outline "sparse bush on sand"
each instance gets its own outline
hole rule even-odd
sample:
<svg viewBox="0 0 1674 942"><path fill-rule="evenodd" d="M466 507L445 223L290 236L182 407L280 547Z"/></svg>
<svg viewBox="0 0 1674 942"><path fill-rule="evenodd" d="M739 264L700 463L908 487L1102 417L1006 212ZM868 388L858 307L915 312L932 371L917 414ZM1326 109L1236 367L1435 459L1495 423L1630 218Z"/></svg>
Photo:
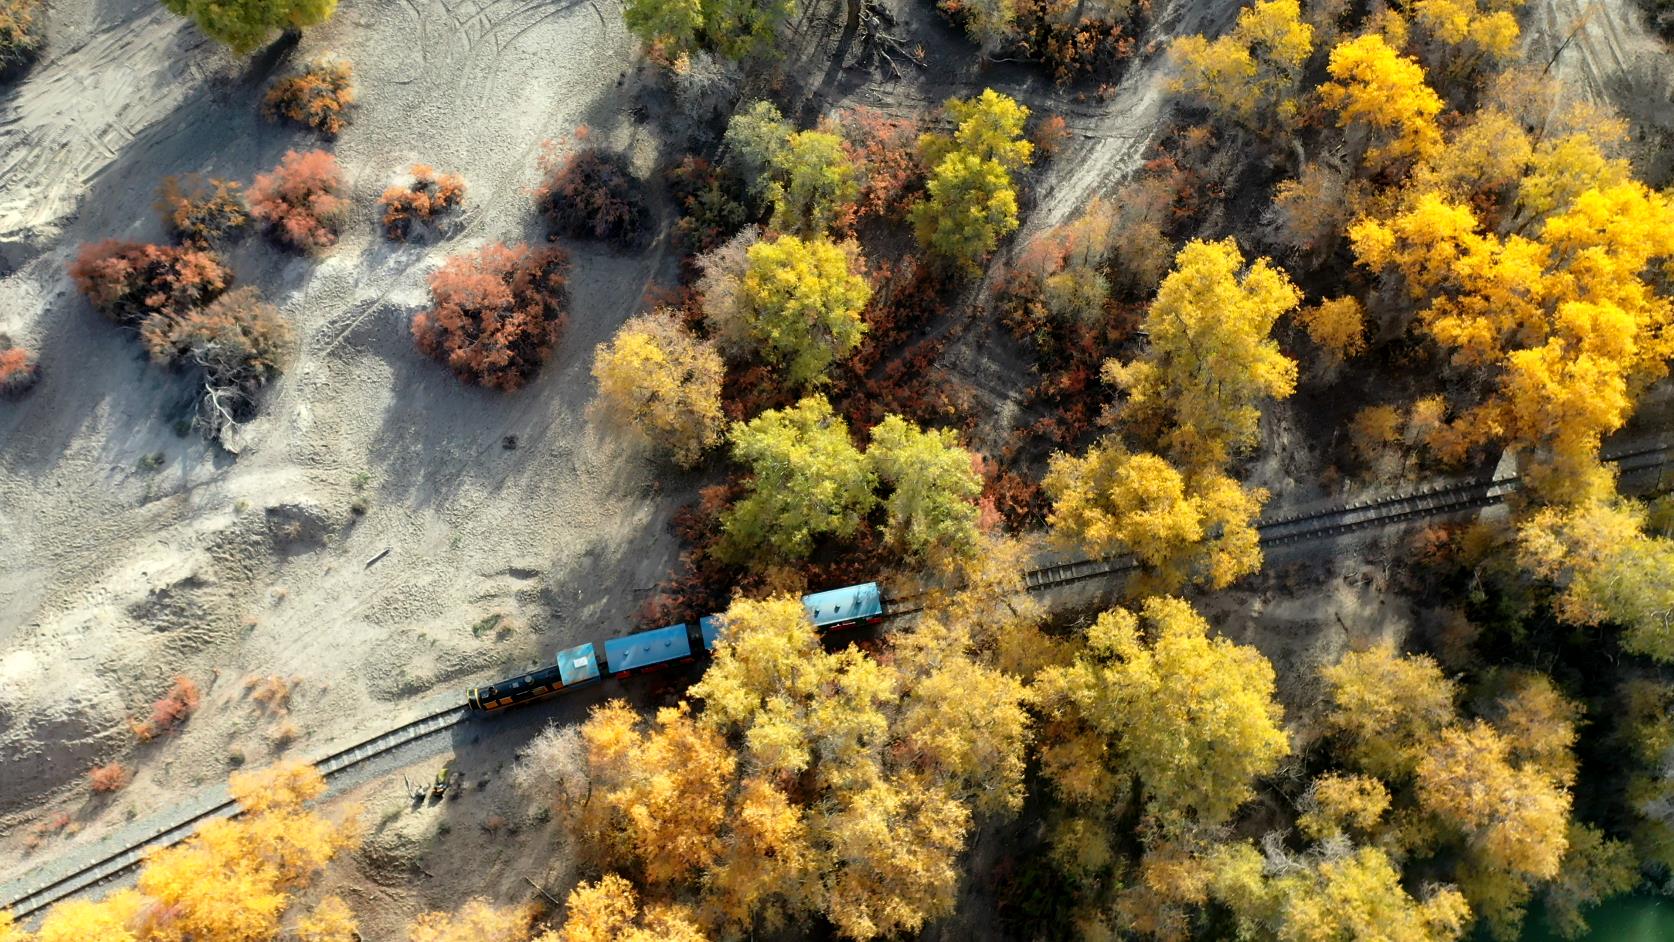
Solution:
<svg viewBox="0 0 1674 942"><path fill-rule="evenodd" d="M9 337L0 333L0 398L18 397L29 391L40 379L40 371L36 355L30 350L14 346Z"/></svg>
<svg viewBox="0 0 1674 942"><path fill-rule="evenodd" d="M516 390L534 374L550 354L566 320L568 256L561 248L490 244L475 252L454 256L429 278L434 307L417 315L410 326L418 349L448 366L461 380L505 391Z"/></svg>
<svg viewBox="0 0 1674 942"><path fill-rule="evenodd" d="M264 301L254 287L245 287L228 292L206 306L190 310L176 317L153 317L140 327L140 337L155 362L168 365L196 365L203 371L204 395L197 421L214 438L224 429L253 418L258 390L280 373L293 336L289 326L275 306Z"/></svg>
<svg viewBox="0 0 1674 942"><path fill-rule="evenodd" d="M415 164L410 169L411 183L388 187L380 197L379 204L383 209L383 224L386 238L395 241L404 241L410 236L415 226L429 224L436 215L456 209L463 203L466 187L464 177L453 173L438 173L429 165Z"/></svg>
<svg viewBox="0 0 1674 942"><path fill-rule="evenodd" d="M171 176L162 181L155 205L163 222L178 243L205 249L215 242L237 236L249 221L239 183L190 175L184 178Z"/></svg>
<svg viewBox="0 0 1674 942"><path fill-rule="evenodd" d="M85 244L68 270L72 279L96 309L123 326L136 327L152 316L177 316L220 295L232 281L232 274L214 253L190 247L175 247L114 240Z"/></svg>
<svg viewBox="0 0 1674 942"><path fill-rule="evenodd" d="M38 55L45 42L42 0L0 0L0 78L13 69L26 65Z"/></svg>
<svg viewBox="0 0 1674 942"><path fill-rule="evenodd" d="M93 768L89 774L90 788L96 793L110 793L118 791L128 785L132 778L132 772L120 762L112 762Z"/></svg>
<svg viewBox="0 0 1674 942"><path fill-rule="evenodd" d="M151 715L146 721L130 720L130 728L140 740L149 740L159 735L173 730L190 718L200 704L201 695L198 686L189 678L182 675L176 677L168 692L153 704Z"/></svg>
<svg viewBox="0 0 1674 942"><path fill-rule="evenodd" d="M645 184L634 176L625 156L586 146L561 161L549 161L547 178L536 194L541 208L552 224L555 232L569 237L598 239L620 247L636 246L644 236L647 215L642 196Z"/></svg>
<svg viewBox="0 0 1674 942"><path fill-rule="evenodd" d="M270 236L283 245L305 252L315 252L336 244L341 223L349 204L343 193L344 187L341 171L333 155L322 150L304 152L289 151L273 171L257 175L248 193L250 214L265 226Z"/></svg>
<svg viewBox="0 0 1674 942"><path fill-rule="evenodd" d="M347 60L323 57L307 64L300 74L281 79L270 88L264 99L263 113L270 121L286 120L315 130L328 137L336 137L348 124L348 111L357 98L352 82L352 64Z"/></svg>

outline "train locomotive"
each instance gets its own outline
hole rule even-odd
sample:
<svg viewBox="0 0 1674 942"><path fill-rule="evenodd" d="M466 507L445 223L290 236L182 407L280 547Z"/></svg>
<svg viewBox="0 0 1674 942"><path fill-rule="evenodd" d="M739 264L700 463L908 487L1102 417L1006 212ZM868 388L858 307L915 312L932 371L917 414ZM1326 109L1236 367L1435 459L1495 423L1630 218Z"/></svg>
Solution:
<svg viewBox="0 0 1674 942"><path fill-rule="evenodd" d="M700 618L695 626L681 623L603 641L603 657L592 642L558 651L553 665L466 691L466 701L473 711L492 712L554 696L572 689L597 683L606 677L619 678L660 670L677 664L690 663L712 651L720 630L720 616L711 614ZM803 595L802 601L817 631L822 633L882 622L885 614L880 586L873 582Z"/></svg>

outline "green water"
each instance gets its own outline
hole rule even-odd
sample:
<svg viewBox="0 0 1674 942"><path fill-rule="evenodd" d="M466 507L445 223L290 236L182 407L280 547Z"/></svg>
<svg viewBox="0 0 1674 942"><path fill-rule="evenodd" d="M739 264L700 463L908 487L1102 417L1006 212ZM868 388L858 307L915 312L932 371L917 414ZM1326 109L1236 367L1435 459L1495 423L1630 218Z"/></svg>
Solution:
<svg viewBox="0 0 1674 942"><path fill-rule="evenodd" d="M1613 899L1586 913L1591 931L1578 942L1674 942L1674 898L1646 895L1631 895ZM1545 927L1544 920L1531 919L1522 942L1561 942L1560 938Z"/></svg>

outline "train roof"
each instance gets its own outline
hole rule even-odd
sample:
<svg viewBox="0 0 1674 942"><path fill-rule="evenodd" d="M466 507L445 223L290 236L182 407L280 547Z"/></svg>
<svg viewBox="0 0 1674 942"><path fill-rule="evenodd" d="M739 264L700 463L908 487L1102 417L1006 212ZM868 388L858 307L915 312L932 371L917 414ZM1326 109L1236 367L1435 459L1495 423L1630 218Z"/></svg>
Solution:
<svg viewBox="0 0 1674 942"><path fill-rule="evenodd" d="M559 651L556 656L555 662L565 687L599 678L600 671L593 643L587 643Z"/></svg>
<svg viewBox="0 0 1674 942"><path fill-rule="evenodd" d="M876 582L812 593L803 597L803 602L816 627L819 627L882 615L881 592Z"/></svg>
<svg viewBox="0 0 1674 942"><path fill-rule="evenodd" d="M605 646L607 669L612 673L636 669L688 657L692 654L686 623L681 623L618 638L607 640Z"/></svg>
<svg viewBox="0 0 1674 942"><path fill-rule="evenodd" d="M713 651L720 629L719 615L707 615L700 618L700 632L703 646L706 651Z"/></svg>
<svg viewBox="0 0 1674 942"><path fill-rule="evenodd" d="M528 688L560 679L558 668L548 667L477 688L479 692L479 699L488 700L511 695Z"/></svg>

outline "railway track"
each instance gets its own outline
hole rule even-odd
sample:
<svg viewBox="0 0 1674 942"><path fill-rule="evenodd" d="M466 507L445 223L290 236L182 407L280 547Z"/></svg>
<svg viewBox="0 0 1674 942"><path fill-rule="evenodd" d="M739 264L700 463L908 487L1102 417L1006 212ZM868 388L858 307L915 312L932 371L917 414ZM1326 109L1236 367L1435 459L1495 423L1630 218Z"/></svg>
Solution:
<svg viewBox="0 0 1674 942"><path fill-rule="evenodd" d="M21 921L63 899L124 875L137 868L151 850L170 846L186 838L200 825L212 819L235 817L239 812L239 805L229 797L218 795L183 820L119 851L71 872L26 888L22 895L0 906L0 910L8 909ZM322 758L314 764L328 780L390 751L446 731L461 722L467 714L467 708L461 705L436 711Z"/></svg>
<svg viewBox="0 0 1674 942"><path fill-rule="evenodd" d="M1257 523L1261 546L1268 547L1336 537L1362 530L1476 510L1502 502L1521 486L1515 475L1486 481L1457 482L1426 487L1413 492L1351 503L1340 507L1272 518ZM218 795L184 819L99 860L68 873L25 886L21 895L0 904L0 910L9 909L18 920L26 919L59 901L136 870L148 852L180 842L208 819L235 817L239 806L229 797ZM462 704L433 712L324 757L315 763L327 780L400 747L443 733L462 722L470 712ZM1041 591L1134 571L1139 564L1129 556L1102 560L1080 559L1034 569L1024 575L1028 591ZM1604 456L1621 474L1653 469L1668 463L1669 444L1663 443ZM895 619L921 611L921 592L888 599L888 619Z"/></svg>

